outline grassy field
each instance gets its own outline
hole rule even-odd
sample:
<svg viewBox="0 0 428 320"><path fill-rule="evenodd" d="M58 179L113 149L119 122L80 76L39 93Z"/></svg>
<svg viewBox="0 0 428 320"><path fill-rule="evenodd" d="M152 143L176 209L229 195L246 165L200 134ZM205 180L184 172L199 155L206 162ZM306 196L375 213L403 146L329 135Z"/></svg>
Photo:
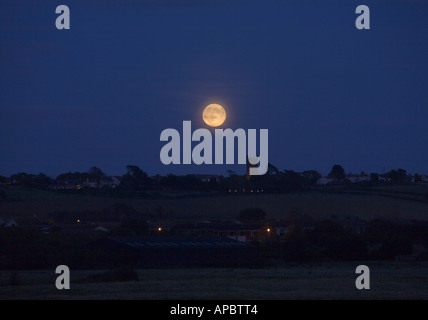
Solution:
<svg viewBox="0 0 428 320"><path fill-rule="evenodd" d="M380 186L374 187L371 189L387 192L394 192L409 193L418 194L426 196L428 195L428 185L424 184L426 185L400 185L384 186Z"/></svg>
<svg viewBox="0 0 428 320"><path fill-rule="evenodd" d="M165 212L173 213L175 218L234 219L240 210L250 207L261 207L267 212L269 218L286 218L288 213L294 208L317 219L329 218L333 215L355 215L367 219L381 218L405 220L407 219L428 220L428 203L370 195L322 193L299 193L272 195L268 194L215 197L176 199L158 199L154 200L136 199L116 199L81 195L71 194L65 194L36 190L16 188L10 188L5 190L10 201L0 203L0 211L3 218L38 215L43 216L57 210L81 211L86 210L100 210L111 207L114 202L128 203L140 212L155 212L157 207L162 207Z"/></svg>
<svg viewBox="0 0 428 320"><path fill-rule="evenodd" d="M370 267L371 277L371 290L358 291L355 287L355 268L361 263L331 263L296 265L287 265L277 268L255 269L186 269L138 270L140 280L136 282L101 283L83 284L78 281L97 271L71 271L71 291L58 291L55 287L55 271L21 271L17 275L22 285L16 286L7 286L10 272L4 271L0 273L0 299L127 299L149 299L153 300L176 299L206 300L211 299L238 299L261 300L290 299L428 299L428 263L373 262L366 264Z"/></svg>

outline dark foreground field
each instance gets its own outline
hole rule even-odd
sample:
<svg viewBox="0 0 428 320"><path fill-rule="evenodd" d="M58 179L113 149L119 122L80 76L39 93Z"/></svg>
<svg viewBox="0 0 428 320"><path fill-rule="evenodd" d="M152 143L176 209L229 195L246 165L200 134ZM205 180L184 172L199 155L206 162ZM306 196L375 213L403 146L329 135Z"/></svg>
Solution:
<svg viewBox="0 0 428 320"><path fill-rule="evenodd" d="M44 271L21 271L13 276L20 285L10 286L12 272L2 271L0 275L0 299L153 299L157 300L172 299L240 299L263 300L288 299L428 299L428 263L380 262L367 263L371 271L371 290L358 291L355 287L355 269L360 263L330 263L295 265L288 265L277 268L255 269L177 269L155 270L138 270L139 281L108 283L82 283L80 280L97 271L71 271L71 290L61 292L55 288L55 277L54 270Z"/></svg>

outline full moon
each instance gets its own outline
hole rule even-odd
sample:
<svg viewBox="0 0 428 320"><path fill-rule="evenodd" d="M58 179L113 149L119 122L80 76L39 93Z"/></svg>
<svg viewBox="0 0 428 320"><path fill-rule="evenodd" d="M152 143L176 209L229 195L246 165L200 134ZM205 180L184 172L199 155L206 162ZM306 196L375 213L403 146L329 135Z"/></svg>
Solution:
<svg viewBox="0 0 428 320"><path fill-rule="evenodd" d="M206 124L212 127L217 127L221 125L225 122L226 118L226 112L224 108L220 105L216 104L211 104L206 107L205 108L203 112L203 119Z"/></svg>

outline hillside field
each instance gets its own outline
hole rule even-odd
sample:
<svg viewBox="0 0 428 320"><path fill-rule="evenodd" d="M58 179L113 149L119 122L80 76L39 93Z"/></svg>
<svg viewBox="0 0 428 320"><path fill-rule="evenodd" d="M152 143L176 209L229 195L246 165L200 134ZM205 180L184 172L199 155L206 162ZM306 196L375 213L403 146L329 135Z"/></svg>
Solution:
<svg viewBox="0 0 428 320"><path fill-rule="evenodd" d="M153 213L160 208L174 218L193 219L235 219L239 211L245 208L254 207L262 208L266 211L269 218L286 218L291 211L307 214L316 219L323 219L342 215L359 216L364 219L370 219L381 218L399 220L428 220L428 203L390 197L385 197L380 195L310 192L279 194L233 195L188 198L180 199L128 199L108 198L75 194L68 194L15 187L3 188L9 200L0 202L0 216L4 219L11 217L15 218L36 216L41 217L58 210L80 211L91 210L99 210L110 208L115 203L126 203L142 213Z"/></svg>

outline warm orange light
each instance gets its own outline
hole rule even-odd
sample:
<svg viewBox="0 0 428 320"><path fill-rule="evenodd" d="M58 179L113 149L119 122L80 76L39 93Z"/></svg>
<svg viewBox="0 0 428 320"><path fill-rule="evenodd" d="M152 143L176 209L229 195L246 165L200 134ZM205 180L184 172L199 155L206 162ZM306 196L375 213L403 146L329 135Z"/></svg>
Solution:
<svg viewBox="0 0 428 320"><path fill-rule="evenodd" d="M80 223L80 219L79 220L78 218L77 223Z"/></svg>
<svg viewBox="0 0 428 320"><path fill-rule="evenodd" d="M162 230L161 226L160 228L159 226L158 231L161 232Z"/></svg>
<svg viewBox="0 0 428 320"><path fill-rule="evenodd" d="M267 228L267 232L271 232L271 229L269 228Z"/></svg>

